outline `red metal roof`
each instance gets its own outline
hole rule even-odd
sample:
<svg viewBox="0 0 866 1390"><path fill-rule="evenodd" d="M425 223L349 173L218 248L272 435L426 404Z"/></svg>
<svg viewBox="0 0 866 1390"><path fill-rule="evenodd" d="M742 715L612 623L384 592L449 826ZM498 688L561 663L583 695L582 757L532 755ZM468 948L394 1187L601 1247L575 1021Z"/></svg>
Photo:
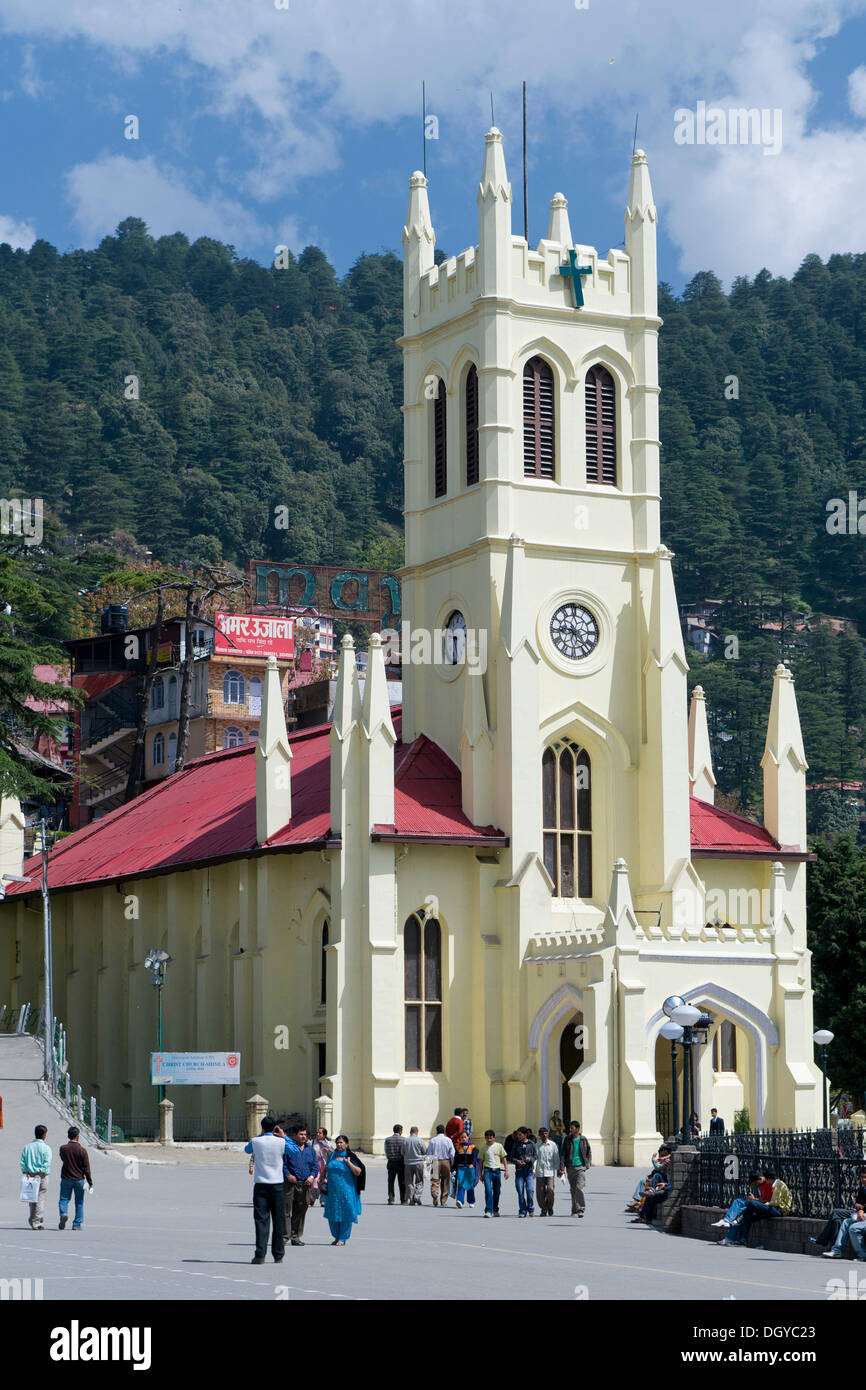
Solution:
<svg viewBox="0 0 866 1390"><path fill-rule="evenodd" d="M324 725L291 734L292 820L262 847L256 841L254 745L219 752L191 761L181 773L166 778L146 793L62 840L50 854L50 882L53 890L139 877L269 851L290 850L327 842L331 835L329 726ZM461 810L460 770L439 747L423 734L407 746L398 741L395 750L395 824L374 826L375 838L417 839L436 843L507 844L506 837L493 826L474 827ZM766 829L751 820L690 797L692 854L806 858L804 850L779 845ZM30 884L8 884L8 897L37 892L41 863L35 858L27 861L23 872L35 880ZM395 710L395 732L400 732L400 712Z"/></svg>
<svg viewBox="0 0 866 1390"><path fill-rule="evenodd" d="M92 699L119 684L129 680L134 673L127 671L123 672L105 672L77 673L72 676L70 684L75 688L84 690L88 698Z"/></svg>
<svg viewBox="0 0 866 1390"><path fill-rule="evenodd" d="M799 858L808 857L805 851L796 846L782 846L765 828L749 818L736 814L694 797L690 798L691 846L693 856L710 855L739 855L748 857Z"/></svg>

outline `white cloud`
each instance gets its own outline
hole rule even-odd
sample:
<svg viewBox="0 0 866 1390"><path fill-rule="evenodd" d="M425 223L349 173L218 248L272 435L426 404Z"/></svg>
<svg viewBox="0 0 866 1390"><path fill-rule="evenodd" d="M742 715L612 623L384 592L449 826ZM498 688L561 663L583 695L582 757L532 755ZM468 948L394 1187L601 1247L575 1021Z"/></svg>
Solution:
<svg viewBox="0 0 866 1390"><path fill-rule="evenodd" d="M849 75L848 84L849 105L854 114L866 118L866 66L861 65Z"/></svg>
<svg viewBox="0 0 866 1390"><path fill-rule="evenodd" d="M67 192L74 209L74 218L86 240L92 243L113 232L120 221L129 216L144 218L153 236L159 236L181 230L193 239L206 235L229 243L259 241L264 231L256 217L241 204L216 193L203 197L188 187L180 173L170 167L159 168L153 156L137 157L104 155L95 161L76 165L66 174Z"/></svg>
<svg viewBox="0 0 866 1390"><path fill-rule="evenodd" d="M14 249L22 248L28 250L36 239L35 227L30 223L18 220L14 218L0 214L0 244L7 243Z"/></svg>
<svg viewBox="0 0 866 1390"><path fill-rule="evenodd" d="M128 14L112 0L2 0L6 31L45 38L83 37L125 64L156 55L166 67L194 68L208 85L208 113L230 121L251 152L242 187L256 199L281 199L307 176L338 170L347 133L418 113L421 77L426 77L431 110L443 118L443 141L480 140L489 88L496 93L498 122L516 134L519 80L529 83L534 128L562 146L565 183L571 153L573 182L579 185L580 165L572 150L599 120L620 133L627 151L635 111L640 110L640 142L650 154L656 197L687 272L711 264L723 277L767 263L776 273L790 273L806 253L860 245L866 212L866 130L810 128L817 100L808 69L821 41L832 38L847 18L866 12L866 0L727 0L724 9L712 4L683 7L681 0L607 0L578 11L562 0L479 0L438 0L289 0L288 10L275 10L272 0L243 4L226 0L154 0ZM673 110L698 102L783 110L784 146L777 158L748 147L680 147L673 143ZM205 200L186 191L171 220L179 225L187 207L237 223L239 210L215 195ZM862 68L849 82L849 99L856 116L866 108ZM105 189L89 201L111 200ZM407 175L416 156L407 150Z"/></svg>

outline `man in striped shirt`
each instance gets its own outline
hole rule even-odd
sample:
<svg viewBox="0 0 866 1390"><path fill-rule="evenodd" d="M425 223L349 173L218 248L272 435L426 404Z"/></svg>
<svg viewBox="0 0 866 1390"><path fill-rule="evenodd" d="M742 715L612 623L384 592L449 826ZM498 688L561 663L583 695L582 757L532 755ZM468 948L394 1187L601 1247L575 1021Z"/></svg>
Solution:
<svg viewBox="0 0 866 1390"><path fill-rule="evenodd" d="M388 1205L394 1204L395 1198L395 1178L398 1185L401 1204L407 1204L406 1185L405 1179L403 1126L399 1124L394 1124L392 1134L384 1141L384 1151L387 1163Z"/></svg>

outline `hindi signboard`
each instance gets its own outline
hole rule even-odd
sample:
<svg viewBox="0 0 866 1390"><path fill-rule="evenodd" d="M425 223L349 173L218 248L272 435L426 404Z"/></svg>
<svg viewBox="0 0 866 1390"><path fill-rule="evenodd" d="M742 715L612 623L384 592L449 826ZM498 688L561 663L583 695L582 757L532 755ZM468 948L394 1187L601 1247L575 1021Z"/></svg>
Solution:
<svg viewBox="0 0 866 1390"><path fill-rule="evenodd" d="M236 1052L168 1053L151 1053L151 1084L160 1086L173 1085L219 1085L240 1084L240 1054Z"/></svg>
<svg viewBox="0 0 866 1390"><path fill-rule="evenodd" d="M294 656L293 619L284 617L217 612L215 616L215 638L214 653L220 655L254 656L266 658L272 655L279 660Z"/></svg>

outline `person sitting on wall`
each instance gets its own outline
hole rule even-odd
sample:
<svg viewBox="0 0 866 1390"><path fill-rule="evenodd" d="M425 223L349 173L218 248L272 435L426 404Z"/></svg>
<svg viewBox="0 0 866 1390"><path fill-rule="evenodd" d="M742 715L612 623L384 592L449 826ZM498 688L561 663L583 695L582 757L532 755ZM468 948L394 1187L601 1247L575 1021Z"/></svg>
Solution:
<svg viewBox="0 0 866 1390"><path fill-rule="evenodd" d="M747 1245L751 1225L756 1221L790 1214L793 1204L793 1197L785 1183L777 1177L774 1170L767 1168L763 1170L763 1177L766 1182L772 1183L772 1192L768 1202L762 1202L752 1198L747 1200L745 1209L729 1230L723 1243L727 1245Z"/></svg>
<svg viewBox="0 0 866 1390"><path fill-rule="evenodd" d="M737 1222L745 1210L751 1196L762 1203L768 1203L772 1195L772 1183L762 1178L761 1173L751 1173L748 1178L748 1185L749 1197L741 1197L734 1199L722 1218L711 1225L715 1228L728 1229Z"/></svg>
<svg viewBox="0 0 866 1390"><path fill-rule="evenodd" d="M854 1212L857 1205L866 1206L866 1164L860 1168L859 1181L859 1187L855 1195L854 1202L851 1207L833 1209L824 1227L818 1236L810 1237L810 1242L827 1247L834 1248L837 1242L843 1223L854 1218Z"/></svg>
<svg viewBox="0 0 866 1390"><path fill-rule="evenodd" d="M861 1202L857 1202L852 1213L841 1224L837 1238L831 1250L824 1251L823 1258L842 1258L845 1253L846 1244L850 1238L855 1258L859 1261L866 1261L866 1208Z"/></svg>
<svg viewBox="0 0 866 1390"><path fill-rule="evenodd" d="M652 1225L658 1206L666 1200L670 1193L671 1185L670 1167L671 1163L671 1151L667 1145L662 1145L659 1150L657 1166L649 1176L647 1180L644 1193L638 1213L631 1224L641 1224Z"/></svg>

